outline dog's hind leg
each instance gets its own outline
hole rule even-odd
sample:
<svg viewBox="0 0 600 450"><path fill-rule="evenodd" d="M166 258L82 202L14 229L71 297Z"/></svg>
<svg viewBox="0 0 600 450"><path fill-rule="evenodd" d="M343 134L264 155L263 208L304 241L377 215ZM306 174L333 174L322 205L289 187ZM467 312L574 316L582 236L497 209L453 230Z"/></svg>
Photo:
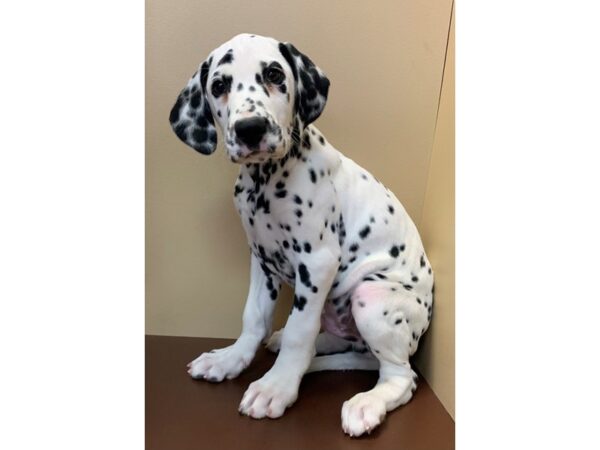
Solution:
<svg viewBox="0 0 600 450"><path fill-rule="evenodd" d="M343 404L342 411L342 429L351 436L359 436L365 433L369 433L382 422L387 412L410 401L416 386L416 376L409 363L409 357L416 348L421 333L425 331L428 323L427 310L419 300L415 293L407 291L394 282L380 280L361 283L352 293L352 311L358 330L373 354L379 361L379 378L375 387L367 392L359 393Z"/></svg>

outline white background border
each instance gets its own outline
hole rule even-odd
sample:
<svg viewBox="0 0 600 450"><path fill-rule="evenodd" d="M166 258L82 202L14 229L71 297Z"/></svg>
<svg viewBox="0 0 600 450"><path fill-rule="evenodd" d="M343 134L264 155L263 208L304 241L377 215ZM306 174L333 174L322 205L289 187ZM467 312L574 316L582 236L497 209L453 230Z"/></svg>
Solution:
<svg viewBox="0 0 600 450"><path fill-rule="evenodd" d="M594 287L598 280L600 164L599 123L600 92L598 2L501 1L461 0L456 4L457 70L457 242L457 324L457 449L600 449L598 430L599 381L598 358L598 319L600 296Z"/></svg>
<svg viewBox="0 0 600 450"><path fill-rule="evenodd" d="M143 2L115 1L92 2L60 1L3 2L0 11L0 43L2 58L0 97L2 116L0 175L0 302L1 363L0 376L0 449L143 449L144 391L143 341L144 303L144 7Z"/></svg>
<svg viewBox="0 0 600 450"><path fill-rule="evenodd" d="M12 449L49 448L72 449L143 448L143 266L144 24L143 3L110 0L97 4L74 1L8 3L0 8L0 38L3 60L0 94L2 125L0 149L0 330L2 342L1 422L0 447ZM457 73L457 448L464 449L598 448L599 369L597 360L599 296L596 290L600 226L599 211L599 4L593 1L545 2L462 0L456 4Z"/></svg>

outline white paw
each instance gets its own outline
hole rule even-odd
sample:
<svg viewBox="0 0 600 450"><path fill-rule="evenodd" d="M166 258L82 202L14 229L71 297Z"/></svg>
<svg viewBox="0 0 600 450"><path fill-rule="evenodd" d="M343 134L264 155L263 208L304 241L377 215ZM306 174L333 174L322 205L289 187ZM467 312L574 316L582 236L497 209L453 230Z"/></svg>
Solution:
<svg viewBox="0 0 600 450"><path fill-rule="evenodd" d="M358 437L365 433L369 433L379 425L384 420L386 413L385 402L371 393L365 392L356 395L342 405L342 427L345 433L353 437Z"/></svg>
<svg viewBox="0 0 600 450"><path fill-rule="evenodd" d="M286 408L294 403L298 395L298 385L290 381L289 377L285 376L267 374L260 379L250 384L242 399L239 408L239 412L254 418L259 419L266 417L275 418L282 416Z"/></svg>
<svg viewBox="0 0 600 450"><path fill-rule="evenodd" d="M233 345L222 349L214 350L208 353L204 353L188 364L188 373L195 379L203 378L211 382L221 382L224 378L231 379L237 377L249 364L254 356L252 352Z"/></svg>
<svg viewBox="0 0 600 450"><path fill-rule="evenodd" d="M279 352L279 351L281 347L281 342L283 329L274 332L267 341L266 348L272 352L275 353Z"/></svg>

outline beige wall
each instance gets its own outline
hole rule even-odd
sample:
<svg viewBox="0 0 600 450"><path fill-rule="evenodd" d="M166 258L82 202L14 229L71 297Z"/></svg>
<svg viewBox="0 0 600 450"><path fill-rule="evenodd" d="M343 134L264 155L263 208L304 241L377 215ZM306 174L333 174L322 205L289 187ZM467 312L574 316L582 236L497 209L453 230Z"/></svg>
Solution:
<svg viewBox="0 0 600 450"><path fill-rule="evenodd" d="M177 95L197 66L213 48L240 32L252 32L290 41L314 60L327 74L331 81L329 100L323 115L316 124L334 146L372 172L396 193L418 225L421 218L427 219L427 182L435 132L452 0L431 0L427 2L380 1L376 4L361 1L245 1L147 0L146 43L146 330L149 334L226 337L237 337L241 327L241 313L247 292L249 271L249 253L241 225L232 201L232 188L238 168L225 159L221 142L215 155L205 157L184 146L171 131L167 118ZM277 309L276 324L281 325L289 311L289 290Z"/></svg>
<svg viewBox="0 0 600 450"><path fill-rule="evenodd" d="M454 203L455 199L454 178L454 70L455 66L454 53L454 21L453 19L449 37L448 51L441 94L439 112L431 158L427 188L420 226L420 231L431 263L435 271L435 296L434 314L431 327L421 343L416 362L418 366L450 414L454 417L455 405L454 391L455 359L455 337L454 333L455 317L454 272L455 240Z"/></svg>

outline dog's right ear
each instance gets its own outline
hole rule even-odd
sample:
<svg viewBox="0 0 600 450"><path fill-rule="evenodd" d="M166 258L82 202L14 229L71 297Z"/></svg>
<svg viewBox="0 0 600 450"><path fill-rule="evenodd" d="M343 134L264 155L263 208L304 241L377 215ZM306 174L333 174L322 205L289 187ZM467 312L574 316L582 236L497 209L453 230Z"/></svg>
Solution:
<svg viewBox="0 0 600 450"><path fill-rule="evenodd" d="M206 86L209 68L212 61L212 57L202 63L200 69L193 75L179 95L170 113L169 120L176 135L185 143L199 152L207 155L212 153L216 150L217 136L214 121L206 95Z"/></svg>

